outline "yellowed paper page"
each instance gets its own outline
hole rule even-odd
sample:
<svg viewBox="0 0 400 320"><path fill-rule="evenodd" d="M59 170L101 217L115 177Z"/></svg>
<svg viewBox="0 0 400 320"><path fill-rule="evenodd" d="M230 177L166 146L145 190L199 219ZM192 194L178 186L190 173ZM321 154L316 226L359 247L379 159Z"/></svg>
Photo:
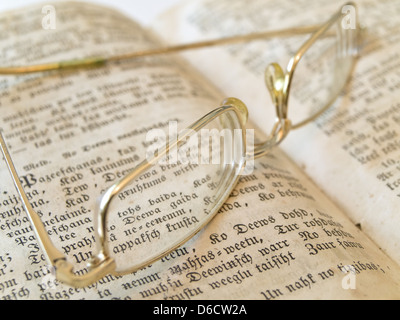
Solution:
<svg viewBox="0 0 400 320"><path fill-rule="evenodd" d="M139 271L123 276L110 275L87 287L79 289L69 287L54 279L54 270L45 262L4 162L1 168L0 242L0 299L157 299L178 300L201 299L296 299L399 298L399 266L389 258L334 205L301 171L296 165L277 149L274 153L257 161L253 172L242 177L213 221L191 240L159 261ZM172 121L180 126L189 123L219 105L220 94L193 73L191 69L172 57L157 57L111 64L106 67L14 77L2 77L1 111L0 124L29 200L40 216L49 235L55 244L75 266L78 274L85 273L87 263L95 250L93 219L97 198L108 186L126 174L144 158L151 142L145 136L152 129L167 130ZM65 3L56 5L58 27L54 30L44 30L35 23L42 18L39 6L4 14L1 28L16 37L2 36L2 65L34 63L132 50L157 45L140 27L117 13L97 6ZM194 223L204 207L212 198L200 197L201 193L187 193L186 185L210 190L214 188L213 177L195 176L196 166L173 164L169 168L162 164L156 166L117 197L126 206L115 211L106 232L110 250L121 263L131 259L136 264L137 252L144 254L154 245L169 245L158 241L162 232L173 238Z"/></svg>
<svg viewBox="0 0 400 320"><path fill-rule="evenodd" d="M376 1L358 1L358 20L366 29L360 54L352 79L343 98L317 121L290 133L288 138L282 143L282 147L293 160L328 194L330 198L384 250L400 263L399 236L399 177L399 127L398 72L399 68L398 39L399 22L398 17L399 3L395 1L382 2ZM168 13L165 18L158 20L161 27L156 28L169 42L183 42L289 27L322 23L340 8L336 2L328 1L309 2L299 1L294 6L292 1L254 1L249 5L241 1L199 1L190 6L183 6ZM284 69L290 58L308 37L279 38L195 53L191 52L185 56L225 93L242 99L249 106L251 119L265 132L270 130L274 112L263 78L265 67L272 62L279 62ZM289 114L302 106L293 93L289 101ZM318 84L309 90L318 90ZM312 83L305 76L303 80Z"/></svg>

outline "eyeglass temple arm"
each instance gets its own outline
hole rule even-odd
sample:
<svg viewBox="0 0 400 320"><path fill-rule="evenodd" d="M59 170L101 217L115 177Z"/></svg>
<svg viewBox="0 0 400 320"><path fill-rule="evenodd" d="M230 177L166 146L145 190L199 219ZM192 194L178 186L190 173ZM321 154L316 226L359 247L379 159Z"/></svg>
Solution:
<svg viewBox="0 0 400 320"><path fill-rule="evenodd" d="M18 192L24 208L33 227L38 243L42 249L48 263L54 267L56 272L56 278L65 283L75 287L84 287L92 283L108 274L115 269L115 263L111 260L105 260L103 263L87 273L79 276L74 274L72 264L67 261L65 256L54 246L50 239L38 214L33 209L23 188L13 163L1 130L0 131L0 146L15 186Z"/></svg>
<svg viewBox="0 0 400 320"><path fill-rule="evenodd" d="M279 30L275 30L263 32L257 32L244 35L235 36L218 39L196 42L159 48L140 51L108 57L102 57L71 60L36 65L15 67L0 67L0 74L5 75L14 75L49 71L101 66L113 61L119 61L142 57L159 55L184 51L188 50L204 48L222 45L232 44L266 38L307 34L315 32L320 26L318 24L313 26L308 26L296 27Z"/></svg>

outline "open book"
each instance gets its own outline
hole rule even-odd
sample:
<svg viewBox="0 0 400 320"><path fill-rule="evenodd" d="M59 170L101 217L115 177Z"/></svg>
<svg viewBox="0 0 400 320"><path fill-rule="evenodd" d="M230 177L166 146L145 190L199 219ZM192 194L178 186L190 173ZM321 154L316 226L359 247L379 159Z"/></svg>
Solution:
<svg viewBox="0 0 400 320"><path fill-rule="evenodd" d="M292 133L270 154L256 161L254 171L243 177L211 223L192 239L164 258L134 273L122 276L106 276L91 286L75 289L55 280L52 271L46 265L5 164L1 163L0 242L0 298L5 299L157 299L176 300L209 299L400 299L400 216L400 103L398 94L400 79L400 61L398 40L400 3L396 0L381 2L375 0L359 2L359 17L367 27L365 42L351 82L343 95L331 109L314 122ZM75 266L77 272L84 270L94 248L93 215L98 195L142 160L149 144L145 134L152 129L167 129L172 121L183 127L217 107L223 98L234 95L248 105L252 128L258 127L257 136L268 133L270 117L264 105L269 99L262 75L267 64L275 61L287 63L293 39L271 39L266 43L237 45L186 53L184 57L171 55L134 59L97 68L0 77L0 124L30 203L39 214L53 242ZM55 21L47 20L40 5L5 13L0 16L0 66L26 65L96 56L105 56L254 31L323 23L339 8L326 0L309 7L308 1L298 1L297 7L287 0L247 1L186 1L156 20L153 30L146 30L120 13L108 8L88 3L58 2L53 5ZM160 172L149 171L149 176L128 191L142 195L145 205L130 207L118 213L117 218L124 222L122 229L109 225L109 242L121 260L135 255L135 249L126 245L134 241L135 246L145 248L159 229L167 227L168 213L156 209L164 202L174 210L189 199L175 194L173 189L159 189ZM191 177L188 167L177 166L173 172ZM140 228L133 227L130 222L135 219L141 223ZM184 218L174 228L184 228Z"/></svg>

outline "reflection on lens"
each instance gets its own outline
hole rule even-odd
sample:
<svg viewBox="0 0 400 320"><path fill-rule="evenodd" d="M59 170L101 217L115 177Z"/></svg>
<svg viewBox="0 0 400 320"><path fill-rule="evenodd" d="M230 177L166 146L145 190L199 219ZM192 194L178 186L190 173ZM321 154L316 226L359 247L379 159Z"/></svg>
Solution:
<svg viewBox="0 0 400 320"><path fill-rule="evenodd" d="M337 19L318 39L304 54L296 67L291 84L288 115L295 127L303 122L313 118L318 115L331 105L340 93L346 83L351 72L355 57L356 47L356 34L357 30L354 28L345 28L342 26L341 19Z"/></svg>
<svg viewBox="0 0 400 320"><path fill-rule="evenodd" d="M148 264L166 254L180 245L203 227L216 213L231 191L244 164L245 152L243 132L238 117L232 109L222 114L218 113L207 126L200 128L194 128L184 131L178 135L177 141L172 141L168 138L170 149L159 146L152 150L156 163L149 169L141 173L127 186L116 195L112 201L108 213L107 226L108 230L107 239L108 253L116 261L117 273L131 272ZM169 151L161 157L164 151Z"/></svg>

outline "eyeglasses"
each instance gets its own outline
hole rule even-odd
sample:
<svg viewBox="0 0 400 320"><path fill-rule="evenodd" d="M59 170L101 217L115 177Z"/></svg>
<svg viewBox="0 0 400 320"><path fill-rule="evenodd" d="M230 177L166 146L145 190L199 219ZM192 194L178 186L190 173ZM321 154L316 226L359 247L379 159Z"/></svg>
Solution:
<svg viewBox="0 0 400 320"><path fill-rule="evenodd" d="M160 143L148 152L147 157L122 179L107 189L100 199L94 221L97 251L93 256L87 273L78 275L73 272L73 266L59 250L53 245L39 216L33 209L24 191L2 134L0 134L0 145L17 190L35 232L36 237L48 261L55 269L56 278L60 281L75 287L87 286L109 274L120 275L133 272L150 264L173 251L190 239L213 219L236 185L240 176L253 160L266 154L283 140L292 129L298 128L312 121L332 105L349 79L358 51L360 34L358 25L352 26L344 7L322 26L297 28L253 34L146 51L108 58L92 59L24 67L0 68L1 74L17 74L101 65L113 61L151 55L160 54L269 37L313 33L291 59L285 71L276 63L269 64L265 72L265 81L276 112L276 120L271 132L264 142L251 145L245 125L248 117L247 105L235 98L228 98L220 106L178 133L158 139ZM311 82L318 82L318 92L312 92L312 97L301 102L301 110L289 110L289 91L293 97L306 91ZM116 226L121 227L117 237L114 232ZM347 8L355 9L354 4L347 4Z"/></svg>

